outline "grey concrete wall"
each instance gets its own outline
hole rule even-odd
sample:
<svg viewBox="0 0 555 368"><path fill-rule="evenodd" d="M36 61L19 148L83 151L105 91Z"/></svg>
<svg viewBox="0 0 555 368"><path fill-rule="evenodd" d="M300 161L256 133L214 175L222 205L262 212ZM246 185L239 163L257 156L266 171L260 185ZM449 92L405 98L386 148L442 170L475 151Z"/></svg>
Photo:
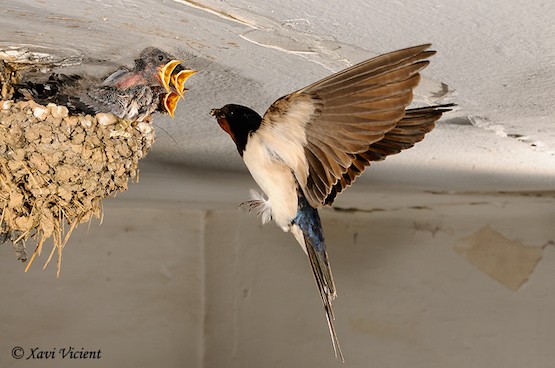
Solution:
<svg viewBox="0 0 555 368"><path fill-rule="evenodd" d="M28 273L23 272L24 266L13 257L11 246L1 246L2 282L0 288L2 303L0 310L0 366L7 367L200 367L202 361L204 300L203 275L203 214L198 211L157 209L147 206L136 205L122 208L107 205L105 221L100 227L96 221L88 231L86 224L78 229L64 250L61 277L56 279L55 261L43 272L42 266L49 252L45 252L37 259ZM101 359L64 359L58 350L65 347L95 351L101 349ZM35 347L45 351L56 350L55 359L26 359ZM27 355L20 360L13 359L10 352L15 345L24 348Z"/></svg>
<svg viewBox="0 0 555 368"><path fill-rule="evenodd" d="M0 367L248 367L344 366L334 358L321 305L306 258L293 239L272 224L261 226L256 218L225 204L201 208L193 201L176 203L128 200L124 197L106 201L104 224L79 227L64 251L62 275L56 280L54 264L42 271L40 266L48 254L43 254L26 274L8 246L1 246ZM336 325L346 360L345 367L551 367L555 359L555 283L555 199L552 193L466 195L393 193L349 196L340 206L351 210L321 210L339 296L335 303ZM28 356L31 348L48 351L65 347L102 351L101 360L63 360L58 351L55 359L13 359L10 352L14 346L22 346Z"/></svg>

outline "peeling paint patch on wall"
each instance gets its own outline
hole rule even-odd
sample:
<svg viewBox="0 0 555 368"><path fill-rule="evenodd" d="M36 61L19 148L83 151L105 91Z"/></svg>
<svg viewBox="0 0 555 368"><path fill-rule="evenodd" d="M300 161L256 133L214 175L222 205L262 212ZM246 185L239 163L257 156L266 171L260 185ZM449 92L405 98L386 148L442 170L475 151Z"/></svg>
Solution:
<svg viewBox="0 0 555 368"><path fill-rule="evenodd" d="M513 241L504 237L488 225L471 235L463 239L455 246L454 250L459 254L465 257L467 261L486 274L510 289L517 291L528 279L540 260L542 259L544 247L529 246L525 245L518 241Z"/></svg>

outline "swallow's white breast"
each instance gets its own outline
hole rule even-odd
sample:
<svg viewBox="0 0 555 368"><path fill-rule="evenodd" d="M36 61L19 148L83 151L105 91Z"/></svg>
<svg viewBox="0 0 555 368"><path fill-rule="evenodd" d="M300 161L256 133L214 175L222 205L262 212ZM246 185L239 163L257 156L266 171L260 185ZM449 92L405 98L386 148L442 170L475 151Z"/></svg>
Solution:
<svg viewBox="0 0 555 368"><path fill-rule="evenodd" d="M278 111L271 113L267 113L260 128L249 135L248 141L243 154L244 161L256 182L268 197L269 203L272 209L272 216L276 222L284 231L288 231L297 211L297 187L306 185L308 173L308 165L304 150L307 141L305 127L314 111L314 106L309 96L302 96L292 95L275 103L274 108ZM296 102L292 104L286 104L291 98L296 98Z"/></svg>
<svg viewBox="0 0 555 368"><path fill-rule="evenodd" d="M284 231L288 231L290 223L296 215L297 211L297 184L291 169L279 159L275 152L271 152L258 134L252 134L248 141L243 156L244 161L255 181L268 197L268 201L272 211L272 217L276 222Z"/></svg>

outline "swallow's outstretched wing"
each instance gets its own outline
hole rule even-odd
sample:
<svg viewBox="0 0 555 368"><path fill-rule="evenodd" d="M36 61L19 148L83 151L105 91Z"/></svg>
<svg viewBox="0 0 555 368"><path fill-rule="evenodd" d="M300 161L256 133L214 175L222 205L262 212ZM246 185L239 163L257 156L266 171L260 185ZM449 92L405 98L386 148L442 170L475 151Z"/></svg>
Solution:
<svg viewBox="0 0 555 368"><path fill-rule="evenodd" d="M430 107L426 110L406 110L413 97L413 91L420 79L419 72L430 63L427 59L436 52L427 50L431 45L426 44L382 55L356 65L279 99L266 112L258 134L269 136L289 134L290 139L284 147L275 146L276 152L292 169L310 205L316 208L331 203L336 195L352 183L372 160L379 159L409 147L420 140L447 109L443 106Z"/></svg>

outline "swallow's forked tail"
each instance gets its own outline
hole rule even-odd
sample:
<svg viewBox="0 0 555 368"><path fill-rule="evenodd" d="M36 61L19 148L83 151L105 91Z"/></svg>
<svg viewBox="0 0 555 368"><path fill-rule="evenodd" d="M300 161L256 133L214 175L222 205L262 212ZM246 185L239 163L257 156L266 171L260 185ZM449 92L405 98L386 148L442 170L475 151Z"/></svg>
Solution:
<svg viewBox="0 0 555 368"><path fill-rule="evenodd" d="M311 266L322 300L326 315L328 326L334 349L335 355L344 361L344 357L343 356L334 324L334 316L332 302L335 299L336 295L335 287L327 258L326 252L324 250L323 257L320 252L316 251L306 236L305 239L307 246L307 250L308 256Z"/></svg>
<svg viewBox="0 0 555 368"><path fill-rule="evenodd" d="M293 221L292 232L307 254L322 301L335 354L339 358L344 362L343 356L334 324L334 316L332 302L336 296L336 290L330 266L328 260L320 219L317 210L309 205L303 194L299 194L299 204L297 216Z"/></svg>

